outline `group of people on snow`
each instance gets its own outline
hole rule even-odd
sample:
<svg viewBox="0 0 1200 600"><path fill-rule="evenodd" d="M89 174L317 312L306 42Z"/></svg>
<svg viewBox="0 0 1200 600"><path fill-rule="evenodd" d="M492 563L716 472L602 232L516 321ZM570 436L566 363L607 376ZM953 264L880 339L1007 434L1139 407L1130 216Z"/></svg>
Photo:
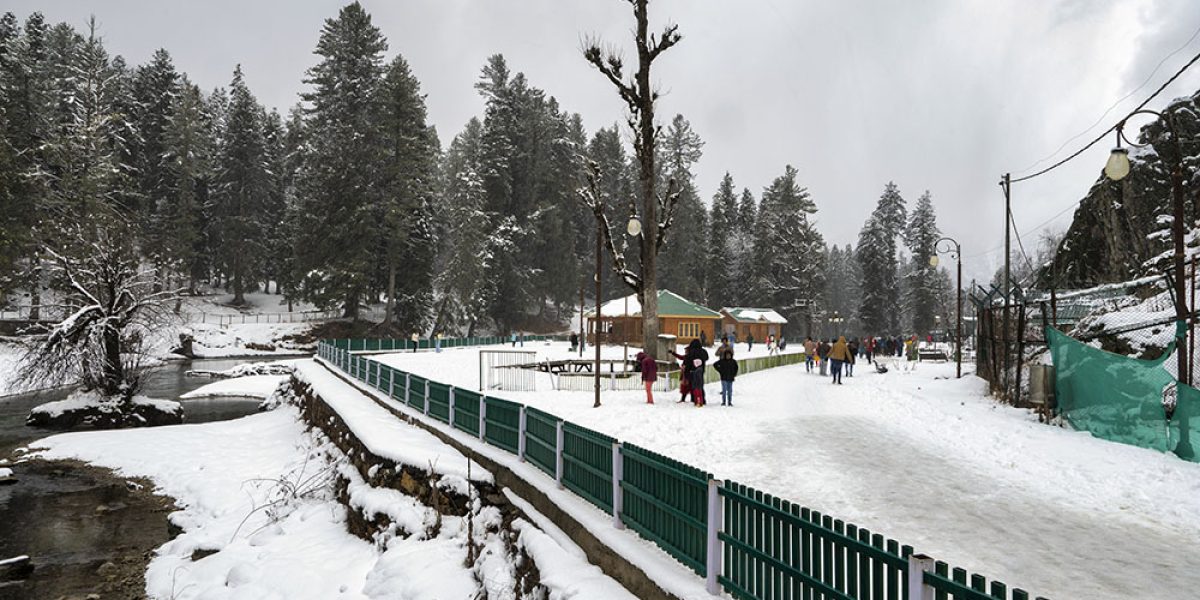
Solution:
<svg viewBox="0 0 1200 600"><path fill-rule="evenodd" d="M867 364L874 364L878 372L887 373L887 367L880 362L881 358L907 358L906 370L913 370L918 359L919 344L915 335L908 338L897 336L868 337L861 340L854 338L848 340L842 335L835 341L830 339L814 340L810 337L806 338L804 345L806 358L806 371L812 373L815 367L821 376L832 376L832 384L842 384L842 375L852 377L854 366L859 360L865 360Z"/></svg>
<svg viewBox="0 0 1200 600"><path fill-rule="evenodd" d="M705 370L710 356L701 339L693 339L684 350L683 354L671 352L672 356L680 362L680 399L676 402L681 403L690 400L697 408L707 405L704 388ZM720 377L722 406L733 406L733 383L738 372L738 364L734 356L733 346L726 335L716 351L717 360L711 365ZM648 404L654 404L652 388L657 379L658 364L653 355L640 351L636 356L637 366L641 373L641 379L644 385Z"/></svg>

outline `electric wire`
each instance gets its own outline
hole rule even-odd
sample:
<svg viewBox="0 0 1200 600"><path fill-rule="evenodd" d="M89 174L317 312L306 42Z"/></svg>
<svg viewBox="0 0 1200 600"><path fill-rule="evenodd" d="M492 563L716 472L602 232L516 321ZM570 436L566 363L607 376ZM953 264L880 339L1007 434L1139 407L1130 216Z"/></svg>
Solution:
<svg viewBox="0 0 1200 600"><path fill-rule="evenodd" d="M1200 34L1200 27L1198 27L1184 44L1162 58L1141 84L1131 90L1113 103L1098 117L1096 121L1080 132L1068 139L1059 147L1049 155L1018 171L1018 173L1023 173L1033 169L1040 164L1052 158L1073 142L1083 136L1102 123L1105 117L1120 104L1131 97L1147 85L1162 66L1170 59L1180 52L1186 49Z"/></svg>
<svg viewBox="0 0 1200 600"><path fill-rule="evenodd" d="M1114 131L1129 118L1141 110L1192 66L1200 60L1200 52L1187 63L1148 97L1123 118L1100 134L1090 142L1072 154L1048 167L1026 176L1011 179L1009 184L1027 181L1051 171L1074 159L1101 141L1110 133Z"/></svg>

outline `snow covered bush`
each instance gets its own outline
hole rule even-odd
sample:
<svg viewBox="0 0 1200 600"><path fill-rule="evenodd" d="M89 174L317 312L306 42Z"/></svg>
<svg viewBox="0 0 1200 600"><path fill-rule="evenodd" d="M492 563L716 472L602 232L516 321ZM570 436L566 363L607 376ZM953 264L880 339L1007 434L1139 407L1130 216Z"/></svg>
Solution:
<svg viewBox="0 0 1200 600"><path fill-rule="evenodd" d="M97 390L74 393L64 400L52 402L35 407L27 418L27 425L41 427L67 428L83 425L103 429L177 424L183 421L183 411L180 402L147 398L143 396L123 397L102 395Z"/></svg>

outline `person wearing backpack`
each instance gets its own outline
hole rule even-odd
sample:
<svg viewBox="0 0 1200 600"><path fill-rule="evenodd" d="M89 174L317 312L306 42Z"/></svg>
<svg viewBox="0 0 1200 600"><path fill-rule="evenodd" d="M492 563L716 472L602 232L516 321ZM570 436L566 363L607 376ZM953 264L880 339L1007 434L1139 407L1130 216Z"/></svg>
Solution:
<svg viewBox="0 0 1200 600"><path fill-rule="evenodd" d="M720 375L722 406L732 406L733 383L738 372L738 363L733 357L733 350L728 350L721 353L719 359L713 365L714 368Z"/></svg>

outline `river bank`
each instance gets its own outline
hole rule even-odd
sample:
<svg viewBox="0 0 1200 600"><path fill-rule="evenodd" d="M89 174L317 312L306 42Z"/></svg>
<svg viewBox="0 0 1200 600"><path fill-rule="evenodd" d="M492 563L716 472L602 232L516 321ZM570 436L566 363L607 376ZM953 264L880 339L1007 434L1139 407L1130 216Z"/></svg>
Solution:
<svg viewBox="0 0 1200 600"><path fill-rule="evenodd" d="M25 418L34 406L64 398L69 388L0 397L0 459L6 459L18 482L0 487L0 559L28 554L35 568L27 579L0 583L0 598L27 599L87 598L92 593L102 598L145 599L145 572L154 551L173 537L166 515L175 510L174 499L154 493L155 487L147 480L121 477L108 469L73 460L23 459L18 449L60 431L25 426ZM146 377L144 392L154 397L175 399L213 381L208 378L186 377L190 369L222 370L253 362L263 362L263 356L249 360L234 359L174 361L151 370ZM260 398L183 399L187 424L229 420L256 413Z"/></svg>
<svg viewBox="0 0 1200 600"><path fill-rule="evenodd" d="M47 460L31 459L13 467L18 483L0 488L0 556L30 555L35 570L26 579L0 583L0 597L18 599L88 598L91 593L105 599L145 599L145 572L154 550L172 538L166 515L175 509L173 500L153 493L153 485L145 480L123 478L106 469L73 460Z"/></svg>

